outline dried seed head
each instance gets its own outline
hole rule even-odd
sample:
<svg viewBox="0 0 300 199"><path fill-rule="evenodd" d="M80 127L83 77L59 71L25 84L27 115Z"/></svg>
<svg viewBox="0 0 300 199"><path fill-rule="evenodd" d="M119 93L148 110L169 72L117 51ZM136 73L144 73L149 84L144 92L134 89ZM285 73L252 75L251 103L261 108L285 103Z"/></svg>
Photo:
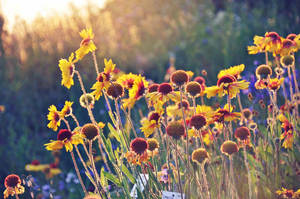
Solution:
<svg viewBox="0 0 300 199"><path fill-rule="evenodd" d="M248 97L249 101L252 101L253 99L253 95L250 93L248 93Z"/></svg>
<svg viewBox="0 0 300 199"><path fill-rule="evenodd" d="M256 70L256 75L258 79L266 79L270 76L272 75L272 70L270 66L268 65L263 64L263 65L258 66Z"/></svg>
<svg viewBox="0 0 300 199"><path fill-rule="evenodd" d="M192 118L191 116L190 125L193 127L198 130L205 126L207 122L206 123L206 119L205 116L201 114L196 114L198 115L194 115Z"/></svg>
<svg viewBox="0 0 300 199"><path fill-rule="evenodd" d="M148 148L148 144L146 140L146 139L138 137L131 141L130 146L131 150L140 155L144 153Z"/></svg>
<svg viewBox="0 0 300 199"><path fill-rule="evenodd" d="M151 84L148 88L148 92L150 93L159 91L158 90L159 84L153 83L155 84Z"/></svg>
<svg viewBox="0 0 300 199"><path fill-rule="evenodd" d="M189 82L186 86L186 92L193 97L196 97L198 94L199 96L202 91L202 88L200 84L197 82L195 81L191 81L193 82Z"/></svg>
<svg viewBox="0 0 300 199"><path fill-rule="evenodd" d="M90 94L86 94L81 95L81 96L79 100L80 104L83 108L87 108L89 106L93 106L95 102L94 96ZM87 100L87 104L86 102Z"/></svg>
<svg viewBox="0 0 300 199"><path fill-rule="evenodd" d="M242 110L242 114L244 118L248 120L252 119L252 111L248 108L246 108Z"/></svg>
<svg viewBox="0 0 300 199"><path fill-rule="evenodd" d="M6 188L16 188L17 186L17 185L21 184L21 180L19 176L15 174L12 174L8 175L5 179L5 180L4 184Z"/></svg>
<svg viewBox="0 0 300 199"><path fill-rule="evenodd" d="M295 64L295 59L293 55L288 55L281 57L280 61L283 67L287 67L286 68L291 66Z"/></svg>
<svg viewBox="0 0 300 199"><path fill-rule="evenodd" d="M122 97L124 93L124 89L121 84L115 82L113 83L109 86L107 90L107 94L111 97L115 99L119 97Z"/></svg>
<svg viewBox="0 0 300 199"><path fill-rule="evenodd" d="M69 140L70 140L72 136L72 132L67 129L61 129L57 135L57 140L58 140L62 141L66 139Z"/></svg>
<svg viewBox="0 0 300 199"><path fill-rule="evenodd" d="M158 92L159 92L164 95L166 95L173 91L173 90L172 86L168 83L163 83L159 85Z"/></svg>
<svg viewBox="0 0 300 199"><path fill-rule="evenodd" d="M159 147L159 145L158 141L154 138L149 138L151 139L147 139L148 145L148 150L153 151Z"/></svg>
<svg viewBox="0 0 300 199"><path fill-rule="evenodd" d="M284 69L283 69L280 67L276 67L275 70L274 70L277 76L278 78L278 76L282 76L284 73Z"/></svg>
<svg viewBox="0 0 300 199"><path fill-rule="evenodd" d="M209 155L205 148L199 148L195 150L192 153L192 161L198 164L200 164L204 163L208 160L209 156Z"/></svg>
<svg viewBox="0 0 300 199"><path fill-rule="evenodd" d="M201 72L201 73L203 76L207 76L207 72L204 68Z"/></svg>
<svg viewBox="0 0 300 199"><path fill-rule="evenodd" d="M182 86L183 85L189 81L189 77L187 73L185 71L181 70L178 70L172 73L170 78L172 83L178 86Z"/></svg>
<svg viewBox="0 0 300 199"><path fill-rule="evenodd" d="M253 122L249 124L249 129L253 131L255 131L257 128L257 124L254 122Z"/></svg>
<svg viewBox="0 0 300 199"><path fill-rule="evenodd" d="M84 125L81 130L82 133L85 137L86 138L89 140L93 140L95 137L99 135L99 131L96 125L95 125L91 123L88 123Z"/></svg>
<svg viewBox="0 0 300 199"><path fill-rule="evenodd" d="M235 142L228 140L229 141L225 141L221 146L221 152L229 156L237 152L238 152L239 149L238 148L237 144Z"/></svg>
<svg viewBox="0 0 300 199"><path fill-rule="evenodd" d="M177 121L174 121L169 123L166 129L167 134L175 139L180 139L185 133L185 129L183 124Z"/></svg>
<svg viewBox="0 0 300 199"><path fill-rule="evenodd" d="M244 127L240 127L235 130L235 137L238 139L244 141L242 140L247 140L250 136L250 132L248 128L243 126Z"/></svg>

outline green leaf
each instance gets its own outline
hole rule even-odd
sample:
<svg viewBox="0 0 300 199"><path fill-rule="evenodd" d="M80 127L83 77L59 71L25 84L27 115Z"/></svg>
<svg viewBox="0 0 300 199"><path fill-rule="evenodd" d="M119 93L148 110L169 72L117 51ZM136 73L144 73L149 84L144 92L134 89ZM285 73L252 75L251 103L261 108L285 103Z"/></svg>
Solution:
<svg viewBox="0 0 300 199"><path fill-rule="evenodd" d="M117 177L110 173L103 171L103 174L105 178L106 178L114 184L119 187L121 187L121 183Z"/></svg>
<svg viewBox="0 0 300 199"><path fill-rule="evenodd" d="M130 182L134 184L136 182L135 179L128 169L123 163L122 165L122 172L127 176L130 181Z"/></svg>
<svg viewBox="0 0 300 199"><path fill-rule="evenodd" d="M120 143L120 137L116 130L115 131L114 127L109 123L107 124L111 134L115 137L118 142Z"/></svg>

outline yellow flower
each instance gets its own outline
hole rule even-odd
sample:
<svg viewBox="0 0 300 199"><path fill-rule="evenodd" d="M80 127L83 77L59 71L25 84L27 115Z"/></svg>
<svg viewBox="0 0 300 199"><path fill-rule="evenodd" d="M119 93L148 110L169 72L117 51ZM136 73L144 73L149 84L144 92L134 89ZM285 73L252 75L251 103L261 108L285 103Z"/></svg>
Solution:
<svg viewBox="0 0 300 199"><path fill-rule="evenodd" d="M255 54L260 53L265 51L264 37L260 36L255 36L254 39L254 46L248 46L248 53L251 54Z"/></svg>
<svg viewBox="0 0 300 199"><path fill-rule="evenodd" d="M46 164L40 164L38 160L33 160L31 163L26 165L25 168L26 171L32 171L36 172L38 171L42 171L49 166Z"/></svg>
<svg viewBox="0 0 300 199"><path fill-rule="evenodd" d="M77 60L81 60L84 56L90 52L92 52L96 50L96 47L93 41L92 40L94 37L94 35L91 28L88 28L83 30L79 33L82 38L82 40L80 44L80 48L75 52L76 54L76 58Z"/></svg>
<svg viewBox="0 0 300 199"><path fill-rule="evenodd" d="M237 97L236 96L239 92L240 94L240 90L248 88L250 83L245 81L246 80L237 81L235 77L231 75L226 75L218 79L217 86L207 87L205 90L206 95L207 93L207 98L210 98L217 95L217 93L220 98L226 94L229 95L230 99L231 98Z"/></svg>
<svg viewBox="0 0 300 199"><path fill-rule="evenodd" d="M148 92L147 97L149 97L150 101L150 103L154 105L155 104L159 102L160 102L163 104L168 101L171 100L176 102L180 100L180 96L179 92L177 92L173 91L173 87L168 83L163 83L159 85L158 90L159 91L149 93Z"/></svg>
<svg viewBox="0 0 300 199"><path fill-rule="evenodd" d="M127 99L123 99L123 105L125 109L128 108L132 109L136 101L140 99L145 93L148 87L148 83L149 84L145 79L145 77L142 77L140 74L138 77L137 75L134 81L131 89L129 89L129 98Z"/></svg>
<svg viewBox="0 0 300 199"><path fill-rule="evenodd" d="M47 126L55 131L57 131L58 127L59 125L60 127L61 116L60 118L60 113L54 105L51 105L48 110L49 110L49 114L47 116L48 120L50 121Z"/></svg>
<svg viewBox="0 0 300 199"><path fill-rule="evenodd" d="M45 174L46 178L46 179L50 179L59 174L62 172L57 166L57 164L53 163L49 164L48 164L46 168L42 171Z"/></svg>
<svg viewBox="0 0 300 199"><path fill-rule="evenodd" d="M241 78L240 75L244 70L245 66L244 64L240 64L240 65L233 66L227 69L222 70L219 72L217 78L218 76L218 80L219 79L226 75L231 75L235 77L236 79L240 79Z"/></svg>
<svg viewBox="0 0 300 199"><path fill-rule="evenodd" d="M156 128L158 128L160 125L160 121L161 115L157 112L151 112L148 114L148 118L145 118L141 120L142 127L140 128L143 133L144 133L145 137L150 137L148 136L152 135Z"/></svg>
<svg viewBox="0 0 300 199"><path fill-rule="evenodd" d="M4 195L4 199L8 198L11 194L11 196L22 194L25 192L25 188L20 184L22 183L20 178L19 176L14 174L9 174L5 179L4 183L6 190L5 188Z"/></svg>
<svg viewBox="0 0 300 199"><path fill-rule="evenodd" d="M179 101L174 105L169 105L167 108L167 115L172 116L174 118L178 117L181 118L182 118L181 101ZM186 117L192 116L193 112L193 110L194 109L190 108L189 103L187 100L183 100L182 103L185 116Z"/></svg>
<svg viewBox="0 0 300 199"><path fill-rule="evenodd" d="M60 59L59 62L59 67L62 73L62 78L61 85L63 85L69 89L70 89L71 86L75 84L74 83L73 77L75 68L74 63L77 62L73 60L74 58L74 53L72 53L69 58L68 60L64 59Z"/></svg>
<svg viewBox="0 0 300 199"><path fill-rule="evenodd" d="M103 129L105 127L105 123L101 122L98 123L99 128Z"/></svg>
<svg viewBox="0 0 300 199"><path fill-rule="evenodd" d="M57 136L57 140L51 140L51 142L46 144L45 145L47 150L51 151L55 150L59 150L65 147L66 151L72 151L73 149L73 145L83 144L83 138L81 134L76 132L72 133L72 132L66 129L61 129L58 134Z"/></svg>
<svg viewBox="0 0 300 199"><path fill-rule="evenodd" d="M122 85L123 85L124 88L129 90L130 89L133 87L135 79L139 76L138 75L130 73L128 74L124 74L119 77L116 82L117 82Z"/></svg>
<svg viewBox="0 0 300 199"><path fill-rule="evenodd" d="M277 119L281 122L282 122L281 128L283 129L283 132L280 137L280 140L283 140L284 138L284 141L282 145L283 147L288 149L292 149L293 145L294 137L294 128L292 124L289 121L283 114L279 114L277 117Z"/></svg>
<svg viewBox="0 0 300 199"><path fill-rule="evenodd" d="M72 106L73 102L67 101L65 101L65 104L63 108L60 113L60 117L62 118L70 116L72 112Z"/></svg>
<svg viewBox="0 0 300 199"><path fill-rule="evenodd" d="M297 51L298 50L297 45L297 43L296 42L289 39L284 39L282 42L282 47L278 50L277 54L280 54L280 56L284 56L289 55L289 54Z"/></svg>
<svg viewBox="0 0 300 199"><path fill-rule="evenodd" d="M276 79L278 78L272 78L274 79L270 79L268 83L268 88L273 91L277 91L280 87L284 81L284 78Z"/></svg>
<svg viewBox="0 0 300 199"><path fill-rule="evenodd" d="M212 118L215 112L212 108L212 107L205 105L197 105L196 110L196 114L201 114L205 116L208 122L209 124L210 122L210 121Z"/></svg>
<svg viewBox="0 0 300 199"><path fill-rule="evenodd" d="M98 100L102 95L102 91L103 89L107 89L109 87L111 78L116 65L116 64L113 63L111 59L108 62L107 59L104 59L104 66L105 64L104 72L102 72L98 75L97 80L97 82L93 84L92 88L90 89L95 90L90 94L94 95L95 99Z"/></svg>
<svg viewBox="0 0 300 199"><path fill-rule="evenodd" d="M293 197L294 199L293 194L294 196L294 191L293 190L289 190L282 187L282 192L281 190L277 190L276 193L277 194L280 196L283 196L285 198L292 198Z"/></svg>
<svg viewBox="0 0 300 199"><path fill-rule="evenodd" d="M215 113L213 117L213 119L215 122L219 122L219 123L231 121L239 119L241 117L241 113L237 112L231 112L233 111L233 107L231 106L229 110L229 105L227 104L223 107L225 108L218 108Z"/></svg>

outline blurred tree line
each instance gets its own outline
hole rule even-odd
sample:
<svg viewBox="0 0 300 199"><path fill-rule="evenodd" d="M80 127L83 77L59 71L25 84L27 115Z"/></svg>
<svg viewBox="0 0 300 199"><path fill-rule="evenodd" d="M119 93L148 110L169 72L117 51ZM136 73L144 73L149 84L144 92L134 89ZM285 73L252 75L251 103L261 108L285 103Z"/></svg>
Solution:
<svg viewBox="0 0 300 199"><path fill-rule="evenodd" d="M77 102L80 95L80 90L77 84L70 91L60 86L61 76L58 64L59 58L66 58L79 47L80 42L79 31L86 27L92 27L95 34L96 51L99 65L103 68L103 58L112 58L119 68L127 72L143 73L146 77L161 82L167 68L170 54L175 55L176 59L176 67L193 71L198 75L203 68L208 71L208 84L211 85L216 79L216 74L219 69L233 65L244 63L249 71L254 70L253 59L263 60L262 56L248 56L246 47L251 44L254 35L262 35L267 31L277 31L280 35L285 36L289 33L299 33L299 19L300 4L290 0L251 0L247 1L239 0L162 0L108 0L104 7L100 8L90 3L85 7L78 7L71 5L68 14L55 13L47 18L38 17L30 24L21 19L16 22L12 31L5 30L5 17L0 17L0 89L0 103L6 107L6 111L0 114L0 152L2 159L0 170L0 179L12 172L24 173L24 165L34 159L41 159L45 161L50 161L49 153L45 151L43 144L49 140L49 136L56 137L47 127L47 114L49 105L54 104L61 108L65 100L72 100ZM92 64L92 58L89 54L77 67L84 77L86 87L90 88L96 77ZM81 121L86 121L87 117L77 103L74 108ZM96 116L100 117L103 104L95 106Z"/></svg>

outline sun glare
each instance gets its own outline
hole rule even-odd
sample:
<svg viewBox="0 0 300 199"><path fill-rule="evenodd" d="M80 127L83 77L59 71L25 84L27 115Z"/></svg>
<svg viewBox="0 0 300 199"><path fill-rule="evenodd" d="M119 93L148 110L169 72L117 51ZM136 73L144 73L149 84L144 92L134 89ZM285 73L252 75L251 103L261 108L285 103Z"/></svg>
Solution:
<svg viewBox="0 0 300 199"><path fill-rule="evenodd" d="M26 20L28 22L32 21L35 17L40 15L45 16L53 14L54 12L61 13L65 13L69 10L68 8L71 3L77 6L85 6L89 2L93 3L99 6L103 6L106 0L50 0L25 0L27 1L21 0L2 0L2 5L0 4L0 10L2 7L2 11L7 21L8 28L12 27L15 21L16 17Z"/></svg>

